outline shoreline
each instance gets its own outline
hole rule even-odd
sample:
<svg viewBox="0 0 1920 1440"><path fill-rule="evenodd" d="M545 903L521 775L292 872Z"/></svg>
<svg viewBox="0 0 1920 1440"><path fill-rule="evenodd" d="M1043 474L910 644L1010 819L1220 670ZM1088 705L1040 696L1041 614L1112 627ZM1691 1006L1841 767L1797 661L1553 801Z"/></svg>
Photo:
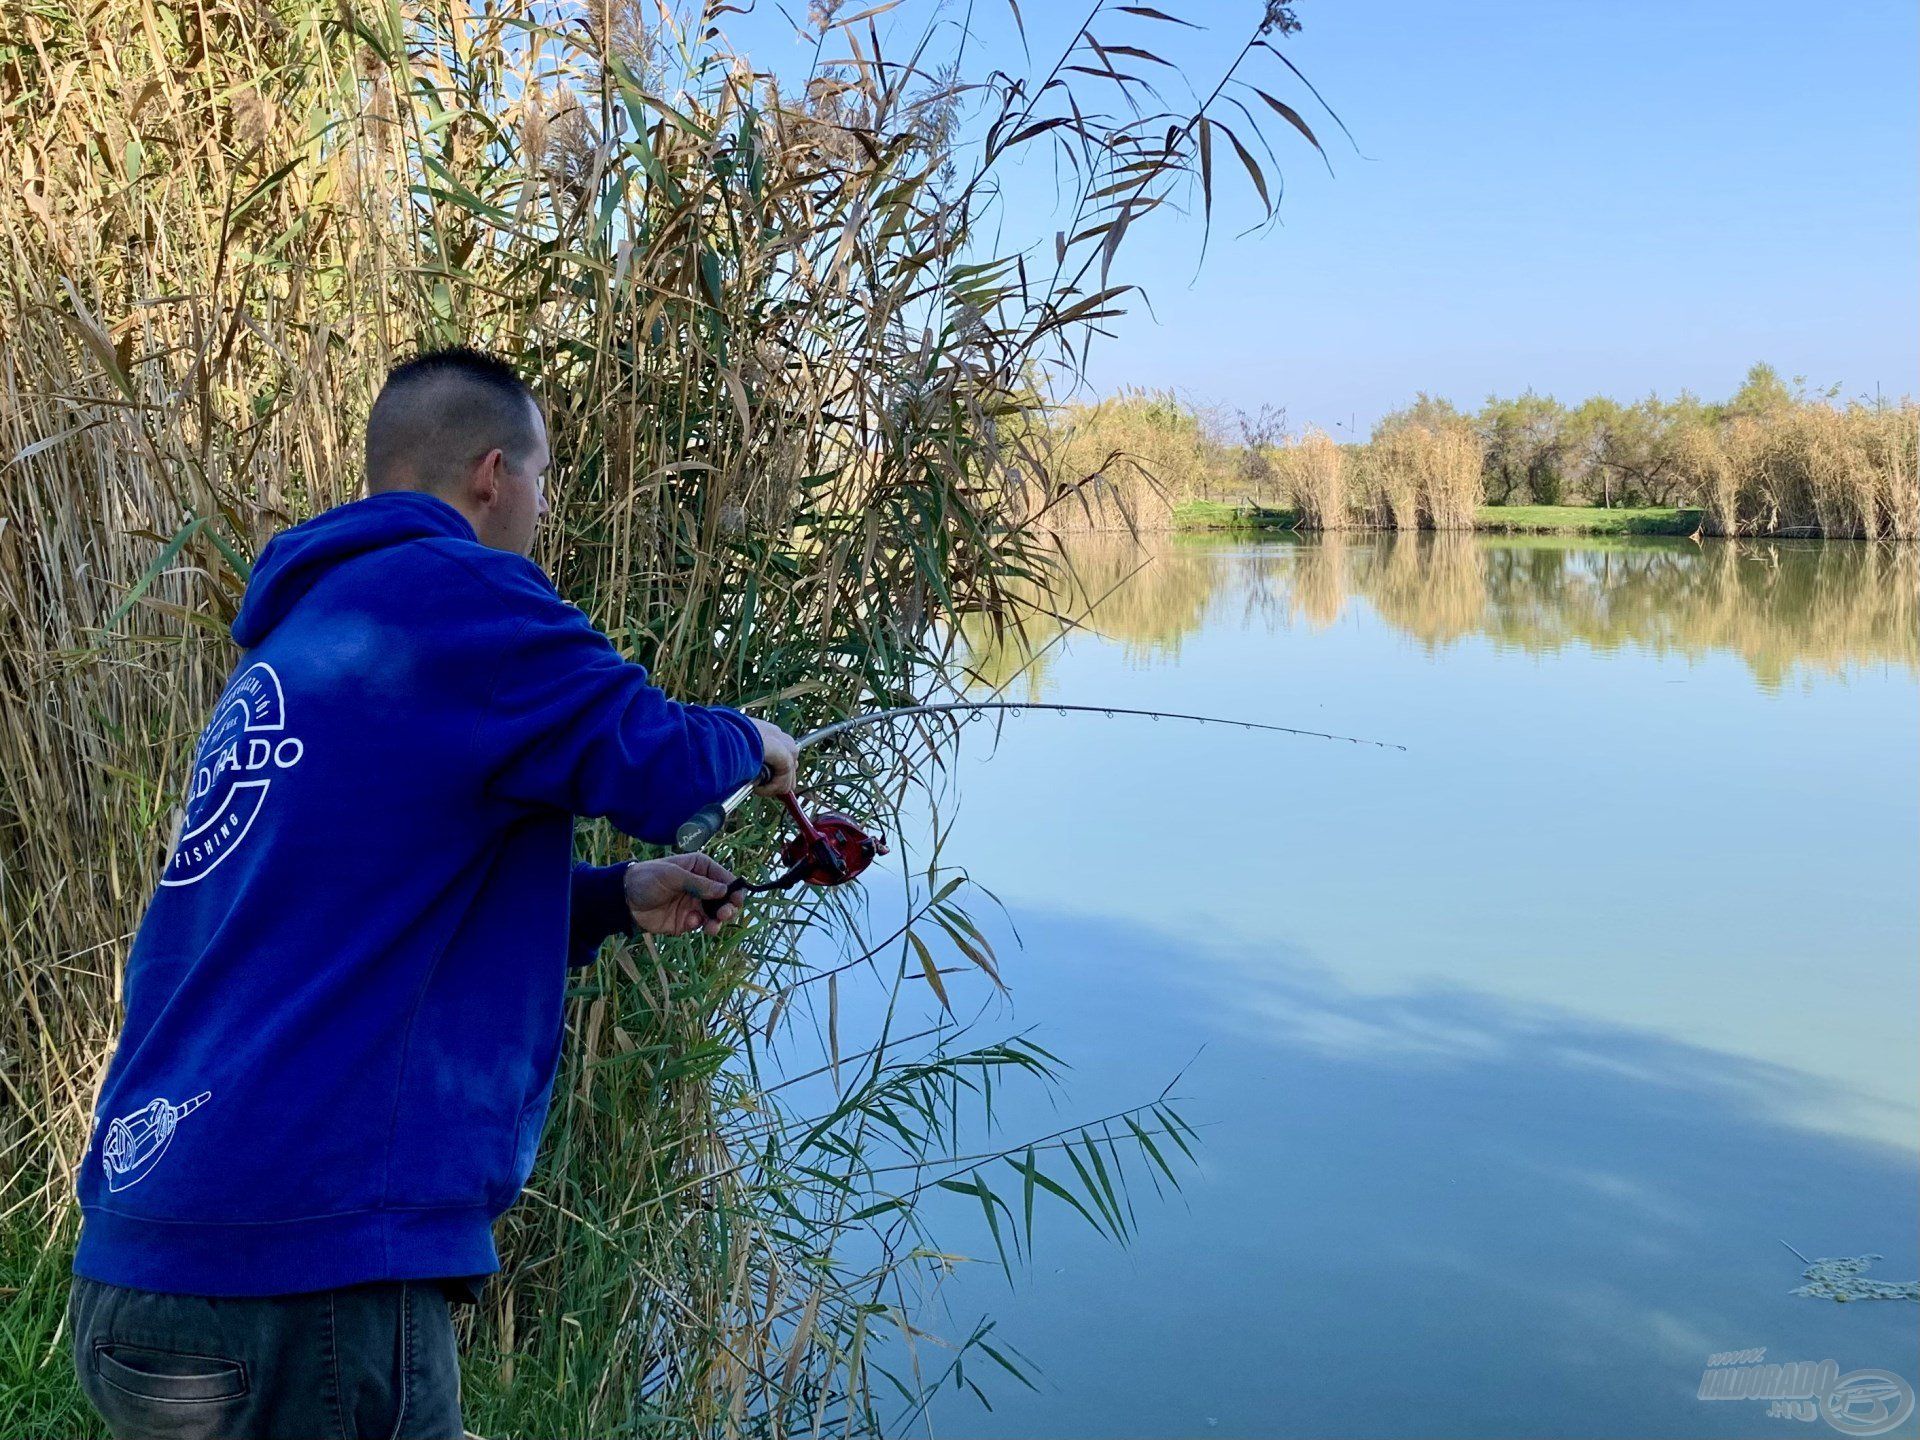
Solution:
<svg viewBox="0 0 1920 1440"><path fill-rule="evenodd" d="M1510 506L1484 505L1478 508L1475 524L1465 533L1556 536L1707 538L1703 529L1704 512L1696 508L1643 507L1606 509L1586 506ZM1171 532L1226 532L1235 533L1300 531L1298 510L1208 501L1189 501L1172 506L1163 530ZM1718 538L1753 539L1855 539L1863 537L1809 535L1802 526L1789 530ZM1337 533L1365 533L1401 527L1354 526Z"/></svg>

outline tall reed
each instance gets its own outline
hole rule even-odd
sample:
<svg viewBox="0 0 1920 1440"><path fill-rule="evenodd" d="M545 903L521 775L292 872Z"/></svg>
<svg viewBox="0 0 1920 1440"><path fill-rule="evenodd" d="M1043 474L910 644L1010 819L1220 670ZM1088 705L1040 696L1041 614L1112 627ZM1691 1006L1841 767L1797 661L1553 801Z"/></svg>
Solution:
<svg viewBox="0 0 1920 1440"><path fill-rule="evenodd" d="M1920 449L1920 410L1910 407L1814 404L1783 405L1763 414L1737 416L1714 430L1690 434L1681 459L1682 470L1701 496L1709 529L1716 534L1796 534L1869 539L1912 539L1920 534L1920 483L1916 483L1916 454Z"/></svg>
<svg viewBox="0 0 1920 1440"><path fill-rule="evenodd" d="M1481 443L1468 426L1454 425L1426 432L1421 450L1423 511L1426 526L1438 530L1472 529L1484 497Z"/></svg>
<svg viewBox="0 0 1920 1440"><path fill-rule="evenodd" d="M1070 502L1078 487L1048 482L1037 374L1072 358L1130 288L1111 275L1129 225L1193 185L1212 201L1217 117L1135 105L1155 15L1103 4L1038 77L963 79L919 50L888 54L869 13L814 6L815 69L784 88L726 49L715 2L675 23L614 0L569 19L542 5L286 0L208 7L183 0L48 0L13 14L0 53L0 166L20 177L19 204L0 209L0 441L10 465L0 492L0 1088L0 1286L9 1287L0 1386L26 1431L80 1434L89 1423L59 1363L57 1283L74 1224L66 1189L116 1020L125 949L158 868L193 736L234 656L224 633L258 548L273 531L357 493L357 432L387 364L416 346L460 339L500 349L540 379L559 464L541 558L564 590L675 693L745 705L793 727L950 684L956 618L1001 632L1030 608L1018 587L1047 563L1021 518ZM915 1197L940 1184L977 1194L995 1237L1024 1243L1002 1191L1062 1195L1114 1235L1129 1226L1114 1167L1179 1153L1181 1121L1159 1104L988 1167L945 1163L982 1077L1046 1074L1052 1061L1018 1042L836 1033L836 977L798 964L799 935L824 927L894 987L901 1007L945 1003L953 964L996 978L994 957L956 900L957 876L907 876L909 927L874 947L844 905L770 904L733 944L620 946L569 1002L570 1044L540 1170L500 1233L506 1271L471 1328L470 1423L495 1433L696 1433L875 1430L890 1365L910 1396L950 1374L887 1359L909 1333L889 1287L920 1266ZM988 248L997 173L1047 149L1077 178L1063 240L1033 255ZM821 761L808 783L886 821L910 785L938 775L937 732ZM802 1016L826 1036L836 1099L823 1115L796 1113L770 1079ZM1223 75L1271 59L1268 14ZM751 864L769 838L750 826L730 853Z"/></svg>
<svg viewBox="0 0 1920 1440"><path fill-rule="evenodd" d="M1434 424L1403 422L1380 426L1366 447L1362 470L1367 478L1375 523L1384 528L1472 529L1484 496L1481 445L1469 428L1460 423Z"/></svg>
<svg viewBox="0 0 1920 1440"><path fill-rule="evenodd" d="M1298 513L1300 528L1312 530L1342 529L1350 522L1346 470L1341 449L1323 432L1313 428L1276 449L1273 459L1285 496Z"/></svg>

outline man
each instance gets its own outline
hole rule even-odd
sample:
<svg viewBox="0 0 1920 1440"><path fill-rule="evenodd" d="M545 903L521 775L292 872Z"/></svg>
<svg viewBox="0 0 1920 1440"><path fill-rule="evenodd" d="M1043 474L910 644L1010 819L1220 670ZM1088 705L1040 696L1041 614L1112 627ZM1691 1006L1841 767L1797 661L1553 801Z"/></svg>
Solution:
<svg viewBox="0 0 1920 1440"><path fill-rule="evenodd" d="M422 355L392 371L369 416L366 496L275 536L256 565L232 632L243 653L198 745L183 822L127 963L125 1028L104 1084L78 1188L84 1214L70 1314L81 1384L116 1436L459 1437L458 1366L448 1300L498 1267L490 1226L516 1198L531 1169L559 1058L565 976L616 929L711 934L734 915L728 872L702 855L604 868L571 866L574 816L603 816L640 839L666 841L686 815L758 776L768 794L792 788L795 743L780 730L732 711L673 703L568 604L528 556L544 505L545 424L530 390L498 359L458 348Z"/></svg>

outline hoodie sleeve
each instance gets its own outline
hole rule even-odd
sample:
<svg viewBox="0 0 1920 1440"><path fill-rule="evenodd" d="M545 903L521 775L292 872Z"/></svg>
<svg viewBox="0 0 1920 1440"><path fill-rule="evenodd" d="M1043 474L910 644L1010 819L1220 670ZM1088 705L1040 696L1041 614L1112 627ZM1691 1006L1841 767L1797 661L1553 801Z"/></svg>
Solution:
<svg viewBox="0 0 1920 1440"><path fill-rule="evenodd" d="M629 863L603 867L582 863L573 866L571 883L568 964L570 968L580 968L593 963L602 943L610 936L633 932L633 921L625 900L625 874Z"/></svg>
<svg viewBox="0 0 1920 1440"><path fill-rule="evenodd" d="M653 843L669 843L679 823L698 808L753 780L762 762L762 744L753 723L735 710L678 703L650 684L645 668L624 659L578 608L565 602L529 561L512 589L513 623L487 638L499 647L491 699L478 721L477 735L490 794L509 801L561 809L576 815L608 818L624 832Z"/></svg>

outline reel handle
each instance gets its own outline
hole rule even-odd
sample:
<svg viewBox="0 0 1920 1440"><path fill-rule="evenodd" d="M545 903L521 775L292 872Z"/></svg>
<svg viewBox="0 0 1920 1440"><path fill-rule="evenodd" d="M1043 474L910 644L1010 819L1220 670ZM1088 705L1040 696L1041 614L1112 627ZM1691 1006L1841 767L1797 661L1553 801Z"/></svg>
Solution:
<svg viewBox="0 0 1920 1440"><path fill-rule="evenodd" d="M705 913L711 918L717 918L721 908L730 903L734 903L752 887L743 879L736 877L722 896L702 902Z"/></svg>

